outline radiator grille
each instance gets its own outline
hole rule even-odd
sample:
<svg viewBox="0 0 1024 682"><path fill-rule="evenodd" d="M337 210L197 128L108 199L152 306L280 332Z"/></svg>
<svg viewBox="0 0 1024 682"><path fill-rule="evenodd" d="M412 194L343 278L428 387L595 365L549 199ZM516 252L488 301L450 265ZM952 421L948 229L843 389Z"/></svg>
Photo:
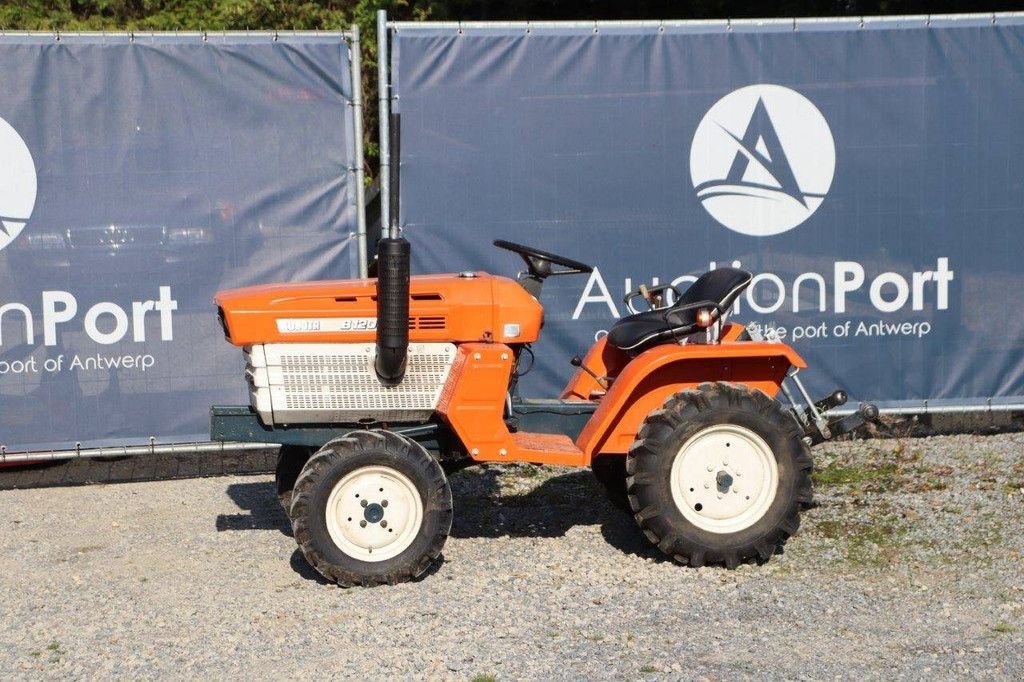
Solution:
<svg viewBox="0 0 1024 682"><path fill-rule="evenodd" d="M421 421L430 417L436 407L455 355L455 347L451 344L435 343L431 344L411 344L406 375L398 386L386 386L380 382L373 368L374 344L272 344L264 346L273 423L353 423L363 421Z"/></svg>

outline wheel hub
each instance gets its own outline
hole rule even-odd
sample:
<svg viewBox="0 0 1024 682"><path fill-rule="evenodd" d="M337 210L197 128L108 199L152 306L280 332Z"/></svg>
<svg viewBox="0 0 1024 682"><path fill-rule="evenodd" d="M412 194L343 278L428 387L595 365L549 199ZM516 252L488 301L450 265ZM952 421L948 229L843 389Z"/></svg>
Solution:
<svg viewBox="0 0 1024 682"><path fill-rule="evenodd" d="M774 500L779 480L777 463L770 447L759 435L747 428L732 424L720 424L703 429L686 441L675 457L671 472L671 492L676 506L686 519L701 529L717 533L734 533L754 525L765 515Z"/></svg>
<svg viewBox="0 0 1024 682"><path fill-rule="evenodd" d="M719 471L716 477L716 480L719 492L727 492L732 485L734 480L732 476L724 469Z"/></svg>
<svg viewBox="0 0 1024 682"><path fill-rule="evenodd" d="M343 477L333 488L325 509L325 519L329 535L337 547L346 554L362 561L379 562L401 554L415 539L423 522L424 508L419 492L409 478L395 469L383 466L368 466L353 471Z"/></svg>
<svg viewBox="0 0 1024 682"><path fill-rule="evenodd" d="M384 518L384 509L380 504L374 503L364 508L364 519L370 523L378 523Z"/></svg>

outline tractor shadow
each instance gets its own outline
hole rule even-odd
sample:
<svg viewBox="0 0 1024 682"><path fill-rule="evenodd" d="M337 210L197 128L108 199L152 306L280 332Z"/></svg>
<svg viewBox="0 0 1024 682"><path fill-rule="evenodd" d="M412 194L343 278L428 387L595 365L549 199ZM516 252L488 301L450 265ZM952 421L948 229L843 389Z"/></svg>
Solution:
<svg viewBox="0 0 1024 682"><path fill-rule="evenodd" d="M463 470L450 477L455 508L451 536L457 538L560 538L576 526L598 526L606 543L624 553L659 562L668 560L644 538L632 517L609 502L603 489L588 470L573 471L541 480L546 474L543 469L524 467L514 470L499 466L480 466ZM219 514L215 521L216 531L276 531L288 537L292 536L291 524L279 503L273 480L228 484L226 493L239 509L239 513ZM324 584L331 584L311 567L296 548L290 559L292 569L302 578ZM502 492L502 476L516 477L516 487L529 488L524 492ZM440 570L444 559L439 558L418 581ZM534 477L541 482L532 486Z"/></svg>
<svg viewBox="0 0 1024 682"><path fill-rule="evenodd" d="M501 493L501 476L517 475L498 467L475 467L461 471L451 478L455 508L451 536L459 538L495 538L499 537L548 538L562 537L575 526L598 526L608 544L624 553L660 562L668 560L645 539L631 516L613 505L607 498L604 490L588 470L580 470L548 478L523 493ZM544 475L542 469L536 469L538 479ZM529 485L529 477L523 479Z"/></svg>
<svg viewBox="0 0 1024 682"><path fill-rule="evenodd" d="M226 514L218 514L215 525L217 531L276 530L290 537L292 533L290 521L279 503L274 482L270 481L235 483L228 485L226 491L230 499L238 506L240 513Z"/></svg>
<svg viewBox="0 0 1024 682"><path fill-rule="evenodd" d="M277 498L276 485L273 481L260 481L258 482L234 483L229 485L226 490L229 497L239 508L240 513L220 514L216 517L215 527L218 532L229 531L277 531L291 538L292 534L291 524ZM291 568L301 578L326 586L335 584L318 573L306 560L297 547L292 554L289 561ZM413 581L418 582L436 573L443 566L444 556L443 554L422 574Z"/></svg>

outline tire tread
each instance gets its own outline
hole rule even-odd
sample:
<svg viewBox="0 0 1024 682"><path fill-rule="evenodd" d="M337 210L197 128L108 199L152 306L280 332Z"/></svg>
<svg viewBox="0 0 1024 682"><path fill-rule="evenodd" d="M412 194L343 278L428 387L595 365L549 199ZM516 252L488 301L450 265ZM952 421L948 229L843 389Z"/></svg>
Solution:
<svg viewBox="0 0 1024 682"><path fill-rule="evenodd" d="M645 420L627 455L627 497L638 525L646 537L663 552L677 561L695 567L716 563L732 570L744 562L767 562L800 527L800 511L813 505L813 490L811 476L813 461L795 419L778 402L759 390L744 386L720 381L700 384L696 389L681 391L669 397L660 409L653 411ZM778 523L760 536L737 543L725 538L718 547L698 542L685 533L676 533L656 490L664 483L657 467L667 455L665 448L677 438L679 430L694 420L715 411L741 411L755 414L793 444L792 473L795 479L792 493Z"/></svg>
<svg viewBox="0 0 1024 682"><path fill-rule="evenodd" d="M411 440L389 431L357 431L329 442L309 459L295 483L289 514L295 539L304 557L321 575L343 587L361 586L368 587L385 584L395 584L415 579L424 573L440 555L451 527L453 508L450 486L439 463L418 444ZM435 512L440 514L440 524L424 552L394 570L370 575L351 570L330 562L316 545L309 523L309 507L313 493L328 471L340 460L363 451L382 449L407 460L427 482L428 489L440 493L425 500L424 514Z"/></svg>

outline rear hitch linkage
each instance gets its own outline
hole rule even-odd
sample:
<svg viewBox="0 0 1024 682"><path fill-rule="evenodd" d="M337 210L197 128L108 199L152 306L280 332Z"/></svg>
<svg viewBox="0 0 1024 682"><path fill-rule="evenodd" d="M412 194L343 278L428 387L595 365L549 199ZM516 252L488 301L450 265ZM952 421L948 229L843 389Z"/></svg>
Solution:
<svg viewBox="0 0 1024 682"><path fill-rule="evenodd" d="M829 411L846 404L848 397L845 391L837 390L816 402L812 399L798 376L799 370L794 369L781 384L781 389L789 402L794 416L803 428L805 442L812 446L851 432L870 422L876 421L879 416L879 410L873 403L861 403L855 412L842 416L828 416ZM800 410L801 402L795 399L787 383L791 381L795 385L806 406Z"/></svg>

